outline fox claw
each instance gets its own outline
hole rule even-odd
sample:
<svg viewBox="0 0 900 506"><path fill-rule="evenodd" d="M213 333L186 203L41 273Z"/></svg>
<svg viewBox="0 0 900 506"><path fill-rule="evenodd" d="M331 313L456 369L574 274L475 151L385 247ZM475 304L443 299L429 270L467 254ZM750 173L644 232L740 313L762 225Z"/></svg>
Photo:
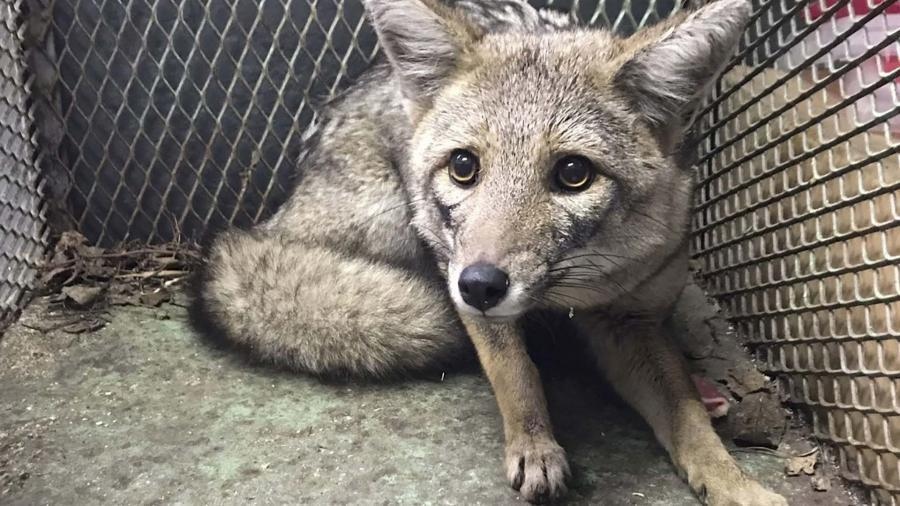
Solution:
<svg viewBox="0 0 900 506"><path fill-rule="evenodd" d="M557 499L564 495L567 491L566 480L570 475L570 470L566 458L565 452L553 439L527 437L509 444L506 451L507 476L512 487L520 492L524 499L533 503L539 503Z"/></svg>

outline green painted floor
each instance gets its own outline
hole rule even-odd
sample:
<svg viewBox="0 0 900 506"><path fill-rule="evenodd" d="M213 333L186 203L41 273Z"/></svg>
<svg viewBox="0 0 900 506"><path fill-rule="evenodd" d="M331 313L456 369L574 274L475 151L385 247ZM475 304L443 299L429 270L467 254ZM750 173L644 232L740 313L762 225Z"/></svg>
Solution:
<svg viewBox="0 0 900 506"><path fill-rule="evenodd" d="M517 494L506 486L501 468L501 431L499 415L487 383L477 374L450 374L432 379L388 385L336 385L258 367L204 344L187 328L183 309L171 305L158 309L115 307L108 315L109 323L99 331L74 334L52 329L55 322L73 318L71 314L48 314L46 302L38 299L0 341L0 505L77 504L517 504ZM569 498L573 504L648 505L698 505L642 422L615 400L574 380L554 380L548 388L559 441L567 448L575 475ZM744 468L790 498L791 504L851 505L851 497L837 485L829 493L811 492L809 477L784 478L782 459L765 454L737 453Z"/></svg>

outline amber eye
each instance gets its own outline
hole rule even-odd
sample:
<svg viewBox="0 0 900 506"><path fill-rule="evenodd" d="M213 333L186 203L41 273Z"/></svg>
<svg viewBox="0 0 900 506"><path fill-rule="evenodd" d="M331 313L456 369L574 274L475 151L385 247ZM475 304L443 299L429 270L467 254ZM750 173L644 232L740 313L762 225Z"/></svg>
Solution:
<svg viewBox="0 0 900 506"><path fill-rule="evenodd" d="M555 179L560 189L570 192L577 192L585 190L590 187L593 181L595 172L593 164L586 158L579 156L568 156L561 159L556 163L555 170Z"/></svg>
<svg viewBox="0 0 900 506"><path fill-rule="evenodd" d="M462 186L471 186L476 182L479 170L479 165L478 158L471 152L464 150L456 150L451 153L449 161L449 174L451 179L456 183Z"/></svg>

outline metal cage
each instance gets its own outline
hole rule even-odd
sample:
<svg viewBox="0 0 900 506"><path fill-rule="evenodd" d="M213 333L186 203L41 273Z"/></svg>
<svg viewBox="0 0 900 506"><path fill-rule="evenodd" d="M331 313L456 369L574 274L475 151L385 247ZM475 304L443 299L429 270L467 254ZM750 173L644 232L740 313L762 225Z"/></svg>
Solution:
<svg viewBox="0 0 900 506"><path fill-rule="evenodd" d="M0 312L6 317L20 307L46 249L48 220L56 229L76 228L97 245L197 239L208 229L227 224L249 225L267 217L283 200L304 129L315 118L318 105L365 70L378 50L358 0L0 0L0 123L2 268L0 272ZM896 390L900 371L900 153L899 3L894 0L754 0L754 15L737 54L700 117L701 138L691 246L701 277L727 310L764 370L778 377L791 402L810 414L816 435L832 444L845 477L870 488L872 501L895 505L900 494L900 401ZM682 8L675 0L554 0L533 3L574 11L582 20L628 33Z"/></svg>
<svg viewBox="0 0 900 506"><path fill-rule="evenodd" d="M706 128L698 170L692 246L708 291L721 302L765 372L777 377L792 403L809 412L816 437L832 443L844 477L870 488L872 503L895 504L900 496L900 401L897 390L900 373L900 124L899 4L891 1L829 1L807 2L772 1L758 6L737 58L722 79L704 118Z"/></svg>

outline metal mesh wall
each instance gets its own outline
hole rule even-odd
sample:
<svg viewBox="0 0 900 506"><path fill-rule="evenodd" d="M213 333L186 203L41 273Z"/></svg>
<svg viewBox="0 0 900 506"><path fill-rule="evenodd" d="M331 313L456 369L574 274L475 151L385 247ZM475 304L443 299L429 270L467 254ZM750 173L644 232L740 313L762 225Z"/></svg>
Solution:
<svg viewBox="0 0 900 506"><path fill-rule="evenodd" d="M0 325L6 322L12 313L20 309L24 295L33 284L38 265L43 256L46 244L42 198L42 187L35 158L37 150L34 142L30 104L30 82L26 74L25 38L29 29L23 21L21 2L5 0L0 3Z"/></svg>
<svg viewBox="0 0 900 506"><path fill-rule="evenodd" d="M58 51L59 116L65 128L58 145L48 147L70 178L63 196L79 229L91 240L106 245L132 240L158 242L199 235L208 227L229 223L248 224L258 221L285 197L285 189L299 151L302 128L313 120L315 105L365 68L373 53L374 40L359 2L292 0L259 2L248 0L144 0L124 1L81 0L57 3L53 13L53 33Z"/></svg>
<svg viewBox="0 0 900 506"><path fill-rule="evenodd" d="M900 76L898 32L900 28L900 3L885 0L796 2L791 0L770 0L760 4L740 52L744 58L729 68L704 119L708 126L701 158L692 245L710 291L723 302L765 370L778 377L792 402L807 409L817 436L833 444L845 478L874 488L872 503L896 504L900 494L900 397L900 183Z"/></svg>
<svg viewBox="0 0 900 506"><path fill-rule="evenodd" d="M231 223L245 225L260 221L284 199L301 145L301 136L321 102L366 69L375 53L374 33L365 22L360 1L275 0L263 2L252 0L78 0L56 3L53 12L52 52L47 59L57 63L55 115L46 121L59 125L62 135L50 137L44 147L53 157L47 162L57 179L67 178L68 186L53 189L57 200L64 200L75 225L91 240L107 246L129 240L163 242L182 237L196 238L209 228ZM673 10L675 0L621 2L571 1L556 1L557 7L574 10L588 22L609 24L626 33Z"/></svg>

